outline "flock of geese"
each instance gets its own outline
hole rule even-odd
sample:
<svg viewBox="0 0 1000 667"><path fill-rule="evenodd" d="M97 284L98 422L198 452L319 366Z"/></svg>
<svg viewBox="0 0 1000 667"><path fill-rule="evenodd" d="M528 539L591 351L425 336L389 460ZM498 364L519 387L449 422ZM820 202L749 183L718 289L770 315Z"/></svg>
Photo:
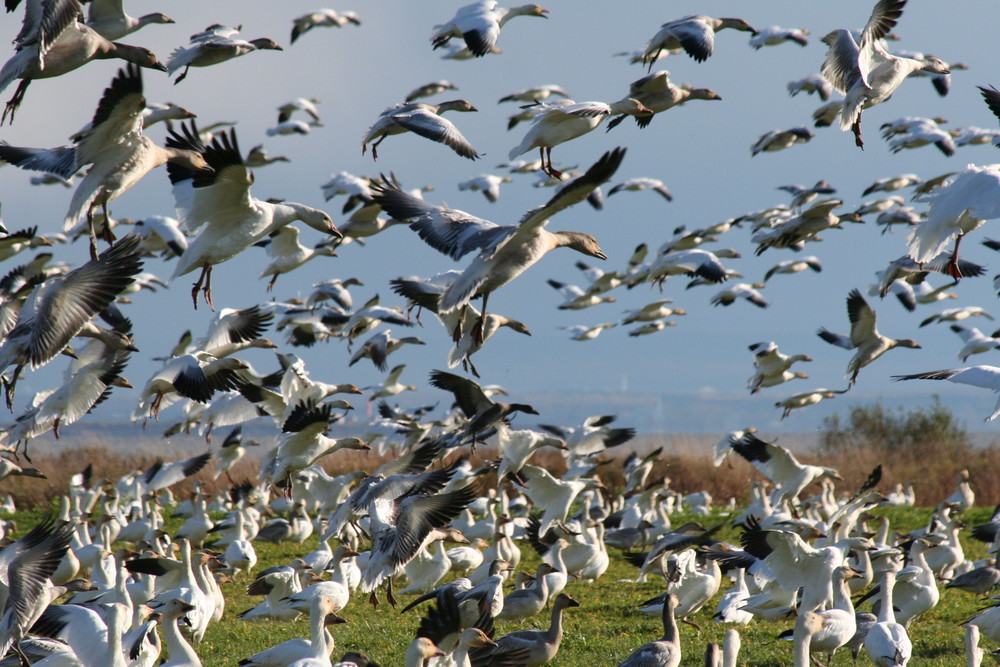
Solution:
<svg viewBox="0 0 1000 667"><path fill-rule="evenodd" d="M770 480L732 520L743 528L739 546L718 542L715 527L672 527L669 515L684 505L706 512L712 501L702 493L683 497L649 474L658 452L626 461L626 489L611 494L597 478L602 453L635 435L604 414L569 426L513 427L540 410L508 399L476 356L503 329L529 337L540 323L515 320L504 288L555 249L572 248L584 285L549 279L567 312L606 307L641 285L652 297L614 322L566 327L577 342L625 325L634 339L664 331L688 311L659 293L680 283L719 290L705 301L714 306L767 309L767 283L824 271L820 256L800 253L824 233L862 223L908 228L900 257L883 265L868 293L846 285L846 324L827 313L818 338L851 351L844 389L816 388L774 402L784 418L797 410L849 392L887 351L923 347L916 339L887 337L875 324L891 293L909 311L953 297L959 285L987 271L959 254L961 239L1000 214L1000 167L974 164L931 179L910 174L881 178L864 191L877 196L849 212L830 183L781 186L791 201L702 227L679 226L668 239L640 245L624 263L606 253L595 234L547 228L570 207L610 208L603 196L634 191L657 216L678 196L657 175L627 176L632 141L669 131L670 109L723 99L715 90L674 83L658 63L670 53L678 68L707 60L743 32L753 48L807 49L809 30L754 26L742 18L688 16L663 23L629 59L646 69L618 100L576 102L557 84L499 92L501 104L517 103L507 129L521 137L498 168L455 186L484 193L483 211L531 173L552 190L514 223L498 224L403 185L392 169L397 135L416 134L430 161L485 158L462 128L465 114L480 110L467 99L428 101L458 87L443 78L416 87L359 131L361 152L376 160L371 177L339 172L320 188L326 200L346 199L338 217L305 203L260 197L253 170L290 159L249 144L242 129L197 118L197 96L178 104L150 104L144 93L152 77L169 73L179 95L202 68L229 67L227 60L289 57L291 49L270 36L244 40L239 28L210 24L161 61L151 49L123 42L148 25L174 23L165 13L133 18L114 0L8 0L6 10L24 12L11 56L0 69L0 94L17 82L2 119L15 125L32 81L65 75L98 59L122 61L70 143L50 149L0 143L0 160L72 189L60 233L41 220L0 230L0 254L9 267L0 283L0 364L7 407L15 409L18 380L64 355L71 358L59 386L37 392L3 431L0 477L45 475L30 464L31 440L51 431L56 439L115 391L138 388L134 420L147 422L170 410L169 434L229 429L218 452L153 466L106 485L83 475L73 479L57 519L46 520L0 551L0 645L14 665L153 665L160 654L159 625L171 665L201 665L196 648L225 607L217 577L253 576L247 592L265 599L241 617L284 620L308 614L311 634L244 659L244 665L330 666L339 613L357 591L395 606L397 593L432 601L405 656L406 665L541 665L555 657L563 635L562 614L582 605L568 593L605 574L613 548L635 555L639 578L664 576L666 593L644 605L663 618L663 636L622 657L624 666L678 665L682 649L677 625L711 601L728 573L736 582L719 603L717 621L738 624L794 616L792 662L798 667L844 646L882 666L908 664L910 624L939 601L939 584L983 595L1000 582L998 519L974 529L994 559L971 563L961 550L961 513L975 502L966 472L952 497L940 500L925 531L899 536L864 512L882 503L913 504L902 487L891 498L876 493L880 470L852 494L836 494L837 470L800 463L789 451L746 430L732 433L717 446L716 465L733 453L751 462ZM906 34L906 0L879 0L859 32L848 26L825 34L818 75L788 84L788 92L822 97L814 128L838 124L863 150L862 115L923 74L949 95L951 71L964 68L931 55L891 49L896 29ZM286 289L313 259L358 252L368 256L399 305L383 305L378 295L356 305L357 277L315 282L304 297L234 308L212 299L214 267L266 247L266 290ZM425 48L475 69L480 60L501 57L505 34L538 17L557 25L557 14L534 4L506 8L485 0L440 17ZM129 303L197 272L190 305L212 311L204 337L184 332L146 383L134 386L124 375L148 325L163 329L163 314L133 327ZM200 489L178 510L187 520L174 536L162 531L168 489L214 460L217 479L247 455L240 428L253 419L273 430L274 449L262 457L256 480L214 497ZM426 354L420 336L393 337L392 328L421 326L433 314L451 348L425 384L456 407L443 415L398 405L413 389L387 357ZM934 145L946 156L963 146L993 142L1000 130L943 129L944 120L907 116L880 128L892 152ZM808 377L797 365L814 359L766 340L749 344L750 395ZM413 276L377 263L378 235L395 226L411 228L388 233L447 255L435 276ZM369 387L320 380L321 371L292 352L320 345L326 355L345 344L350 366L369 361L386 379ZM960 359L1000 348L1000 331L987 335L962 320L991 315L980 306L962 306L926 317L919 327L947 323L961 339ZM132 221L112 215L132 187L156 180L171 187L175 208ZM284 102L269 137L319 134L324 126L317 98ZM324 9L290 18L292 42L319 39L319 27L365 31L364 15ZM946 380L1000 392L1000 367L978 365L896 375L895 380ZM330 477L317 463L343 449L374 450L390 459L373 472ZM253 540L303 543L315 534L320 548L288 563L259 570ZM742 282L741 252L716 245L723 236L743 233L759 256L776 257L759 282ZM553 149L601 129L610 132L603 148L574 168L553 159ZM1000 607L992 607L965 624L970 665L982 659L978 634L1000 642ZM766 133L750 149L756 160L814 139L813 130L797 127ZM504 592L525 539L544 556L532 584ZM56 261L55 246L86 237L90 258L75 267ZM559 477L527 461L542 446L563 452L567 472ZM478 471L454 452L495 445L500 460ZM550 628L499 633L494 624L522 622L551 607ZM377 419L349 419L349 395L381 400ZM709 664L735 664L740 639L734 630L722 647L708 648ZM1000 122L1000 90L983 85L982 122ZM872 585L874 613L856 611L850 595ZM259 370L247 359L256 350L277 351L277 366ZM308 248L295 222L310 226L320 240ZM148 270L160 261L174 264L167 281ZM270 498L289 518L262 519ZM159 122L166 127L162 143L145 134ZM371 664L356 654L336 664ZM900 336L897 322L883 320L883 329ZM452 569L464 576L439 586ZM616 129L629 116L637 129Z"/></svg>

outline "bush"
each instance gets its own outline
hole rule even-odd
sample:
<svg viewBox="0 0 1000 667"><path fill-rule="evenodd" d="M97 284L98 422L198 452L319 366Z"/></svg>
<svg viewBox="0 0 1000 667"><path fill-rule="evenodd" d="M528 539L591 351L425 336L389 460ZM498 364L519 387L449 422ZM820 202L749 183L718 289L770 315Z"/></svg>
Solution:
<svg viewBox="0 0 1000 667"><path fill-rule="evenodd" d="M881 454L903 454L912 455L932 451L937 455L968 455L972 448L972 443L964 427L956 421L951 411L935 395L930 406L913 408L908 411L901 405L894 410L887 409L881 403L854 406L845 421L837 414L825 417L820 435L820 448L822 452L833 454L869 449Z"/></svg>

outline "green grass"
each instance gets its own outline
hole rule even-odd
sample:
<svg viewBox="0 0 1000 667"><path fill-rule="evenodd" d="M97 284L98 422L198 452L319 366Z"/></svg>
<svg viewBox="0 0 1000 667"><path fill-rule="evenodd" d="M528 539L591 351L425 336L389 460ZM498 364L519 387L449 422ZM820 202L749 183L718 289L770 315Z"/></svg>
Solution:
<svg viewBox="0 0 1000 667"><path fill-rule="evenodd" d="M553 665L615 665L641 644L661 636L660 615L637 612L639 603L665 590L662 581L633 582L637 570L625 562L617 551L613 551L611 567L597 583L570 582L565 591L581 603L581 607L567 610L564 619L564 640ZM245 595L246 578L224 585L227 603L224 620L210 626L202 644L196 647L206 667L235 666L239 660L282 641L309 635L306 616L295 622L249 622L237 620L236 616L262 599ZM413 637L422 607L403 614L384 603L374 609L359 592L341 613L349 623L331 628L336 640L334 659L351 650L362 651L384 665L402 665L406 647ZM975 614L981 605L975 595L942 588L941 604L911 625L910 635L914 645L913 665L964 665L963 630L957 625ZM793 621L757 622L739 628L743 641L739 665L780 666L791 665L791 643L773 640L780 632L793 626ZM700 665L707 642L720 642L729 626L711 622L718 596L692 618L702 629L681 625L681 638L685 665ZM315 537L300 545L256 544L259 560L256 570L285 563L316 548ZM908 530L924 525L931 510L891 508L878 511L889 516L893 529ZM497 622L498 634L525 627L546 628L550 619L547 613L524 625ZM963 518L970 526L988 520L989 509L979 508L968 511ZM521 568L533 572L540 559L523 543ZM970 540L963 541L967 557L982 558L986 546ZM40 513L19 513L17 520L22 532L36 521ZM842 650L835 656L834 665L851 665L850 653ZM727 529L721 538L736 542L738 530ZM180 522L170 521L167 530L176 529ZM686 520L685 516L674 517L675 526ZM730 586L724 577L722 591ZM409 598L401 595L402 607ZM871 664L863 657L860 664Z"/></svg>

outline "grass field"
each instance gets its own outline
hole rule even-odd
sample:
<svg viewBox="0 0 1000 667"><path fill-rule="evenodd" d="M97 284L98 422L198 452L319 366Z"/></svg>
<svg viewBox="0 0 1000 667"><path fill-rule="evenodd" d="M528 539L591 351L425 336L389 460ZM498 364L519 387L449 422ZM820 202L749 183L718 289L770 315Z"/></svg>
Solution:
<svg viewBox="0 0 1000 667"><path fill-rule="evenodd" d="M611 567L597 583L570 582L565 591L581 603L581 607L568 610L564 618L564 640L553 665L616 665L636 647L661 635L660 615L637 612L638 603L664 591L664 582L653 579L646 583L634 583L636 569L626 563L619 552L613 550ZM245 622L234 617L261 600L244 594L248 578L224 585L227 603L224 620L210 626L202 644L197 648L206 667L235 666L241 659L289 638L309 636L306 617L294 622ZM332 627L336 642L334 659L351 650L362 651L383 665L402 665L405 648L412 639L419 620L419 608L403 614L383 603L374 609L359 592L341 614L349 623ZM913 665L964 665L963 630L957 625L975 614L981 603L974 595L943 588L940 605L911 625L910 635L914 645ZM738 664L758 666L791 665L791 643L774 640L780 632L793 626L792 620L772 622L754 621L751 625L738 628L744 641ZM700 665L707 642L721 642L728 627L711 621L719 595L692 618L703 628L699 631L682 623L680 632L684 656L682 665ZM256 570L285 563L316 548L315 536L302 545L255 544L260 558ZM877 511L890 517L894 529L907 530L924 525L931 512L926 509L887 508ZM547 628L548 615L544 613L523 626L497 622L498 635L522 627ZM539 560L527 544L522 544L521 568L533 572ZM962 517L970 526L988 520L990 510L976 507ZM968 540L963 542L968 558L979 558L985 553L985 545ZM30 526L41 517L41 512L26 512L15 517L22 528ZM834 659L834 664L851 665L850 653L842 649ZM735 542L738 531L727 528L721 538ZM168 531L180 527L176 519L167 524ZM673 520L676 526L690 517L680 515ZM730 585L724 576L722 591ZM409 598L401 595L402 607ZM862 656L860 664L871 664ZM724 518L722 514L709 520Z"/></svg>

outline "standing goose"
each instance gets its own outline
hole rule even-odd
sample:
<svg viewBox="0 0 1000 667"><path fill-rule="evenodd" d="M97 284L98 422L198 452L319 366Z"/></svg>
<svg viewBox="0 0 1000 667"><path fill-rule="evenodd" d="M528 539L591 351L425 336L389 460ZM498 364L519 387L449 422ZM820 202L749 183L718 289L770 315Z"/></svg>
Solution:
<svg viewBox="0 0 1000 667"><path fill-rule="evenodd" d="M481 157L454 124L439 115L446 111L474 112L478 110L466 100L453 100L436 104L430 104L417 102L398 104L384 110L376 121L367 131L362 140L362 155L366 152L368 144L372 143L373 160L378 158L377 147L388 136L400 134L409 131L436 142L445 144L461 156L474 160Z"/></svg>
<svg viewBox="0 0 1000 667"><path fill-rule="evenodd" d="M501 30L508 21L517 16L534 16L545 18L548 11L535 4L527 4L509 8L500 7L496 0L481 0L459 9L454 17L448 23L435 25L431 40L434 49L446 46L453 37L462 38L473 55L479 58L495 51L498 38Z"/></svg>
<svg viewBox="0 0 1000 667"><path fill-rule="evenodd" d="M376 200L392 217L409 221L411 227L427 244L457 260L476 249L480 253L442 295L438 312L447 313L463 306L478 294L483 296L482 314L486 314L488 295L517 277L553 249L566 246L590 256L607 259L593 236L579 232L549 232L544 228L553 215L585 199L597 187L611 178L624 158L625 149L619 148L604 154L584 175L560 189L545 205L527 212L518 224L501 226L458 210L431 205L407 194L397 187L386 184L377 189Z"/></svg>
<svg viewBox="0 0 1000 667"><path fill-rule="evenodd" d="M703 15L692 15L662 24L659 31L647 42L642 55L642 62L650 67L659 58L662 51L682 48L691 57L698 62L703 62L711 56L714 50L715 32L728 28L750 33L755 36L757 32L747 21L737 18L714 18Z"/></svg>
<svg viewBox="0 0 1000 667"><path fill-rule="evenodd" d="M545 664L551 660L557 653L563 636L562 625L562 613L565 608L579 607L580 603L565 594L559 594L553 603L551 623L548 630L522 630L510 633L496 640L497 646L493 651L494 663L503 664L502 660L497 660L506 654L510 654L516 651L526 650L527 654L523 662L519 663L529 667Z"/></svg>
<svg viewBox="0 0 1000 667"><path fill-rule="evenodd" d="M909 662L912 651L911 642L903 625L896 623L892 595L896 576L894 571L888 571L883 575L882 588L882 602L878 616L878 621L869 629L864 641L864 648L877 667L904 667Z"/></svg>
<svg viewBox="0 0 1000 667"><path fill-rule="evenodd" d="M847 366L847 373L850 377L849 385L853 385L861 369L874 361L887 351L896 347L918 349L922 347L912 339L893 339L879 333L876 327L876 313L868 304L856 288L849 293L847 300L847 307L851 328L849 337L833 333L821 327L817 333L826 342L848 349L857 350Z"/></svg>
<svg viewBox="0 0 1000 667"><path fill-rule="evenodd" d="M620 663L618 667L677 667L681 659L681 652L680 639L677 625L674 615L674 610L678 603L678 596L670 592L666 597L662 607L663 636L658 640L647 643L635 650L630 656Z"/></svg>
<svg viewBox="0 0 1000 667"><path fill-rule="evenodd" d="M895 27L907 0L878 0L868 21L862 30L859 44L848 29L836 29L821 40L829 46L821 71L824 77L839 91L846 95L840 117L841 130L853 132L857 146L863 148L861 125L862 111L888 99L909 75L921 70L947 75L950 71L944 62L932 56L926 56L921 60L897 56L888 53L880 41Z"/></svg>
<svg viewBox="0 0 1000 667"><path fill-rule="evenodd" d="M36 79L56 77L79 68L92 60L118 58L142 67L166 71L153 52L145 48L110 41L91 28L76 19L82 15L82 4L77 0L57 0L50 2L28 2L21 30L15 39L16 53L0 68L0 94L16 79L22 79L13 97L8 101L0 120L1 124L9 115L12 121L31 81ZM17 6L15 1L9 7Z"/></svg>
<svg viewBox="0 0 1000 667"><path fill-rule="evenodd" d="M0 144L0 159L25 169L55 173L67 179L88 165L92 167L77 187L63 222L64 231L75 225L83 214L87 217L91 235L91 256L96 257L96 242L93 224L93 210L100 205L106 220L110 220L107 204L128 190L153 169L170 161L191 170L207 169L207 163L198 151L173 147L161 148L143 134L143 112L146 105L141 74L137 66L131 65L120 71L104 91L89 128L74 136L75 144L51 149L23 148Z"/></svg>
<svg viewBox="0 0 1000 667"><path fill-rule="evenodd" d="M253 176L246 166L241 155L234 130L218 134L207 147L198 139L197 128L193 124L184 127L183 135L172 131L167 146L201 151L211 171L196 171L176 165L168 167L180 219L190 231L202 230L179 258L171 281L200 267L201 273L191 292L196 308L199 291L203 292L207 303L211 308L211 276L214 265L230 259L263 238L296 220L300 220L320 232L341 237L329 215L320 210L295 202L272 203L255 198L250 192Z"/></svg>

